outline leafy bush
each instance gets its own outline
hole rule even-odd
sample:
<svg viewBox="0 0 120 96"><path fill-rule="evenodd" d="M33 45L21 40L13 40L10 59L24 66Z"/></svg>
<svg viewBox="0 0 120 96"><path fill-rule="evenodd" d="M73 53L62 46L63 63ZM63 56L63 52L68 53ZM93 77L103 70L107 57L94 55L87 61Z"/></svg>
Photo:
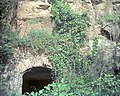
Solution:
<svg viewBox="0 0 120 96"><path fill-rule="evenodd" d="M94 71L93 64L95 62L98 44L98 40L96 37L93 41L93 45L89 55L88 53L87 55L87 59L84 59L79 51L79 49L85 45L85 41L87 41L86 30L89 24L89 17L88 17L86 12L79 14L73 11L67 3L65 3L56 0L53 5L52 8L52 18L55 24L55 29L53 33L51 33L44 29L35 30L31 30L27 35L20 39L16 37L18 37L18 36L12 33L13 34L9 34L8 30L4 31L6 34L1 36L3 41L3 46L0 46L1 49L5 55L4 57L9 55L5 54L8 53L11 57L13 53L12 49L17 46L21 47L24 49L28 49L31 53L39 55L42 53L46 53L49 57L48 59L51 61L54 73L56 79L53 83L46 86L41 90L40 91L35 93L33 92L24 94L23 96L116 96L120 94L119 90L120 86L120 80L118 79L113 75L111 75L103 73L98 77L95 73ZM15 92L16 93L11 93L9 92L11 96L13 95L17 96L21 96Z"/></svg>
<svg viewBox="0 0 120 96"><path fill-rule="evenodd" d="M98 79L91 82L85 82L81 77L72 79L74 80L77 79L77 82L74 82L74 88L73 86L73 82L71 83L70 83L64 78L62 78L60 82L53 83L48 85L43 88L45 89L39 90L41 91L35 93L33 92L24 94L23 96L119 96L120 92L119 93L120 84L120 80L116 79L117 78L113 75L109 75L105 74L103 77Z"/></svg>
<svg viewBox="0 0 120 96"><path fill-rule="evenodd" d="M0 44L0 51L1 55L0 53L1 61L0 59L1 69L2 67L4 68L0 70L3 71L5 67L5 65L6 67L8 63L9 65L9 59L12 59L13 58L13 54L15 50L15 49L18 45L19 37L17 33L16 32L12 32L10 28L6 26L6 29L5 30L0 32L0 39L1 37Z"/></svg>
<svg viewBox="0 0 120 96"><path fill-rule="evenodd" d="M14 67L15 64L12 62L14 58L13 57L14 51L15 53L15 48L17 47L19 39L19 37L17 33L12 31L12 29L10 23L10 19L11 11L13 7L12 5L14 5L14 0L2 0L0 2L0 80L1 78L0 83L0 92L1 90L5 93L4 96L12 96L15 94L11 94L14 92L8 89L8 79L3 77L4 72L9 70L13 68L10 67ZM16 1L18 0L15 0Z"/></svg>
<svg viewBox="0 0 120 96"><path fill-rule="evenodd" d="M106 12L107 13L102 14L100 19L103 20L110 22L120 22L120 16L118 14L112 13L111 14Z"/></svg>
<svg viewBox="0 0 120 96"><path fill-rule="evenodd" d="M55 29L53 33L54 34L48 34L46 31L45 33L41 31L30 33L28 36L30 42L34 42L32 46L34 46L33 49L37 49L35 48L38 47L38 49L44 49L48 50L53 54L49 54L49 60L51 61L54 73L56 77L56 81L54 83L50 84L43 89L36 93L32 92L33 93L26 93L25 96L75 96L109 96L118 95L119 93L119 82L120 82L114 75L110 75L103 73L99 76L96 76L95 71L93 67L93 63L95 62L98 45L98 40L96 37L93 41L93 45L90 54L87 54L87 59L84 59L79 52L80 47L83 47L84 43L86 40L86 33L85 31L89 22L89 18L86 13L84 13L80 15L72 10L70 8L68 4L60 1L55 1L52 7L52 18L55 24ZM49 48L51 49L53 50L49 50ZM112 92L111 88L113 88ZM38 46L42 45L41 46L41 47Z"/></svg>
<svg viewBox="0 0 120 96"><path fill-rule="evenodd" d="M78 90L77 86L76 89L72 88L71 84L67 83L67 81L63 78L62 77L61 82L57 83L53 83L48 85L49 86L45 86L44 89L43 89L36 93L33 92L29 94L30 93L27 93L23 96L29 96L27 95L34 96L42 96L40 95L45 96L82 96L80 95L85 96L90 96L91 93L91 96L96 96L92 93L92 89L85 87L86 88L82 88L84 86L82 85L81 85L81 90ZM81 80L80 79L81 84L82 84L85 83Z"/></svg>
<svg viewBox="0 0 120 96"><path fill-rule="evenodd" d="M13 56L15 52L15 48L16 49L18 45L19 37L17 33L18 32L13 32L10 27L10 26L6 24L5 26L4 24L4 28L1 30L0 35L0 76L1 74L0 78L1 76L0 80L1 78L0 82L1 90L3 90L4 94L4 96L11 96L15 95L12 93L14 92L8 89L8 85L7 82L8 84L8 79L3 77L2 74L4 74L5 71L9 71L9 70L13 69L13 68L15 65L14 56Z"/></svg>
<svg viewBox="0 0 120 96"><path fill-rule="evenodd" d="M85 29L88 25L89 23L89 17L87 16L87 12L82 13L81 15L78 13L73 11L67 3L64 3L60 1L56 1L56 3L54 3L51 9L52 17L53 22L54 20L55 26L55 32L61 34L67 33L72 34L70 35L74 38L72 38L75 43L82 43L84 42L86 38L86 34Z"/></svg>
<svg viewBox="0 0 120 96"><path fill-rule="evenodd" d="M19 47L23 47L24 48L22 49L27 48L29 49L31 53L37 54L46 53L50 53L47 51L49 51L52 45L54 41L53 42L54 39L52 35L51 36L51 32L46 31L48 30L43 29L40 29L36 30L32 30L27 34L28 35L23 37L23 39L22 37L19 43ZM48 48L49 50L47 50Z"/></svg>

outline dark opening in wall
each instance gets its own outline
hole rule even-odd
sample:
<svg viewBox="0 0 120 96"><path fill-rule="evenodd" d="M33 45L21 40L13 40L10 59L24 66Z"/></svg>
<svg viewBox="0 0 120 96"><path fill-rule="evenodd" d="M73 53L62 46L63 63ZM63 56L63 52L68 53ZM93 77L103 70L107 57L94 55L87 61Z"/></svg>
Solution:
<svg viewBox="0 0 120 96"><path fill-rule="evenodd" d="M22 91L22 95L23 94L27 92L29 92L29 93L33 91L36 92L44 88L44 86L45 86L52 83L51 69L43 67L32 67L34 68L27 69L24 74L23 77Z"/></svg>

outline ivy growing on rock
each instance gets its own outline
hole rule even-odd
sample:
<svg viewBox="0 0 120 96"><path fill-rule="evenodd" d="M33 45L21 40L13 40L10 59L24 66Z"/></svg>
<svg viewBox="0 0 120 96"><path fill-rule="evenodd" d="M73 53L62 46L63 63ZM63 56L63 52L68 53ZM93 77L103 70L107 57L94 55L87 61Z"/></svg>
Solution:
<svg viewBox="0 0 120 96"><path fill-rule="evenodd" d="M56 3L54 3L51 9L52 11L51 10L52 16L52 20L53 20L55 24L55 28L54 32L60 34L67 34L69 33L71 35L74 42L76 43L80 42L78 43L83 43L86 39L86 34L85 30L86 28L89 24L89 18L87 14L87 12L85 12L81 14L78 13L73 11L67 3L64 3L60 1L56 1Z"/></svg>
<svg viewBox="0 0 120 96"><path fill-rule="evenodd" d="M55 75L56 81L51 84L50 84L43 89L38 92L33 92L24 94L23 96L118 96L120 92L119 91L120 85L120 80L116 78L113 74L107 74L100 72L103 73L99 76L96 76L95 71L93 67L96 58L98 45L98 40L96 37L93 41L93 45L91 49L89 55L88 53L85 59L82 55L84 55L83 54L79 52L80 48L84 48L85 45L88 39L87 38L87 34L86 30L89 25L89 17L86 12L81 13L75 12L71 9L71 8L66 2L62 2L59 0L55 0L54 4L53 4L51 9L52 19L55 24L55 27L53 32L51 33L44 29L35 30L31 30L27 35L21 38L16 34L8 30L9 29L2 31L6 34L0 34L2 37L0 49L3 58L1 63L6 65L8 63L3 63L7 61L14 53L13 54L13 49L17 47L29 50L32 54L39 55L43 53L47 55L50 62L51 62L52 66L53 73L51 74ZM21 96L14 91L11 96L14 94L16 96Z"/></svg>

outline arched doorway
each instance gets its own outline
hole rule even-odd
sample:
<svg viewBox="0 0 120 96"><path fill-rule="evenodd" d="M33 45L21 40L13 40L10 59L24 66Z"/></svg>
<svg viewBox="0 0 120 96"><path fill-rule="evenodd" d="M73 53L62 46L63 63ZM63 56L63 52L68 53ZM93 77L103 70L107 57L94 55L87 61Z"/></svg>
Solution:
<svg viewBox="0 0 120 96"><path fill-rule="evenodd" d="M32 92L32 91L36 92L44 88L44 86L45 86L52 83L51 69L43 67L32 67L34 68L27 69L24 74L23 77L22 92L23 95L25 92Z"/></svg>

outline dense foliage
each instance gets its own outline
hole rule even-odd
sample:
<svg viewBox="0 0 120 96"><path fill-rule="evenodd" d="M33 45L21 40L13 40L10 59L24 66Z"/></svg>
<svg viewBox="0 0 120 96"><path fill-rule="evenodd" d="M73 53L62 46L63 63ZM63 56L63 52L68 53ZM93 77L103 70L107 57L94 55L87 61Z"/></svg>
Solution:
<svg viewBox="0 0 120 96"><path fill-rule="evenodd" d="M12 32L11 25L10 27L10 22L9 18L10 18L11 3L13 3L13 0L4 0L0 1L0 6L1 4L0 9L0 13L1 11L0 16L0 27L1 25L0 32L0 69L3 73L5 66L8 66L5 64L8 64L9 60L10 59L12 58L14 49L17 45L18 38L18 34L16 32Z"/></svg>
<svg viewBox="0 0 120 96"><path fill-rule="evenodd" d="M15 64L13 63L16 63L12 61L14 61L13 55L18 44L19 38L18 34L17 33L12 31L12 29L10 25L10 16L12 7L11 5L13 4L14 0L1 0L0 3L0 93L1 91L0 96L3 92L5 96L14 96L12 95L16 92L10 92L12 91L8 90L8 79L4 78L5 77L1 74L3 74L8 71L12 69L13 69L13 68Z"/></svg>
<svg viewBox="0 0 120 96"><path fill-rule="evenodd" d="M1 62L5 67L8 62L7 62L13 55L13 49L17 47L24 50L29 50L32 54L39 55L43 53L44 53L49 56L48 60L52 63L53 71L53 75L55 76L56 80L51 84L50 84L43 89L38 92L34 93L35 92L23 94L25 95L23 96L118 96L120 93L119 88L120 90L120 81L117 76L111 73L104 73L103 69L101 69L101 71L100 75L96 74L95 70L93 66L94 62L95 62L98 50L98 37L93 40L92 48L89 53L85 52L87 57L82 56L85 54L80 53L80 49L84 48L88 40L87 38L87 34L86 30L89 24L89 17L86 12L84 12L80 14L76 12L73 11L67 3L64 3L60 1L55 0L54 4L53 4L51 12L52 16L52 19L55 24L55 28L53 32L51 33L44 29L35 30L31 30L27 35L21 38L19 38L17 34L10 31L10 28L6 27L4 28L7 30L3 30L4 34L0 33L1 38L2 38L0 42L2 46L0 46L0 50L2 54L2 60ZM10 93L8 90L8 92L9 96L20 96L19 94L15 92L16 91Z"/></svg>
<svg viewBox="0 0 120 96"><path fill-rule="evenodd" d="M54 4L53 5L51 9L52 9L52 18L55 24L55 33L62 34L67 34L67 33L71 35L71 39L72 38L74 43L81 43L85 41L86 39L86 33L84 32L86 27L89 25L89 17L87 16L87 12L82 13L81 15L78 13L73 11L67 3L63 3L63 2L58 1Z"/></svg>
<svg viewBox="0 0 120 96"><path fill-rule="evenodd" d="M55 25L55 29L53 33L53 34L46 36L51 36L46 38L48 38L52 37L53 38L49 39L51 42L50 46L49 43L45 43L43 49L49 50L49 55L49 60L51 61L53 68L54 74L56 77L56 81L52 84L50 84L42 90L41 90L37 93L32 92L31 94L27 93L26 94L25 96L31 95L34 96L84 96L109 96L118 95L119 91L120 85L119 86L120 81L117 77L112 74L106 74L101 68L101 72L99 76L95 74L95 70L93 67L93 65L95 61L97 53L98 44L98 40L96 37L93 41L93 43L92 50L87 54L87 58L84 58L80 52L79 53L79 49L84 47L86 40L87 42L86 30L84 30L88 27L89 23L89 18L85 12L81 14L76 13L72 10L71 9L67 3L59 2L61 1L55 1L52 7L52 20L54 21ZM39 30L40 33L39 36L42 36L40 35L45 33L43 32L42 34ZM41 44L41 43L39 43L43 40L36 42ZM38 34L34 37L37 38ZM34 44L36 44L33 39ZM43 39L45 42L47 39L46 40ZM53 49L51 50L48 48ZM38 33L37 31L36 34ZM44 43L43 43L42 47Z"/></svg>

